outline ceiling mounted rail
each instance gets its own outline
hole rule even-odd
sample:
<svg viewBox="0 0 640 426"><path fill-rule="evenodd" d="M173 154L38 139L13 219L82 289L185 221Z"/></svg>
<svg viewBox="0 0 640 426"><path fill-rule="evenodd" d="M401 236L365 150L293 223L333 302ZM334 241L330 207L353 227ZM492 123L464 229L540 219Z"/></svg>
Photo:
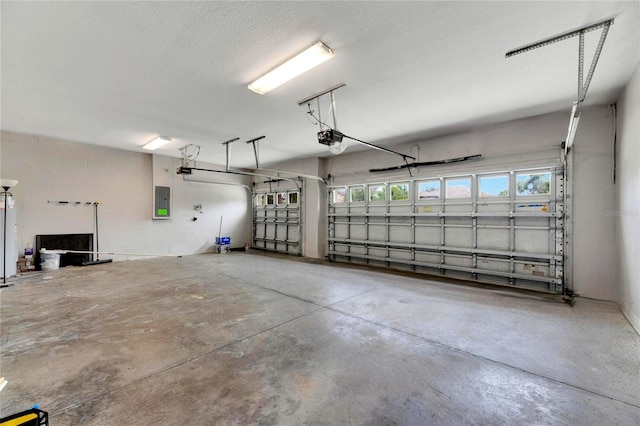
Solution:
<svg viewBox="0 0 640 426"><path fill-rule="evenodd" d="M610 27L614 22L614 18L610 18L594 23L533 43L509 51L504 55L507 58L539 48L574 37L579 37L578 50L578 83L577 100L573 102L569 125L567 135L564 146L565 157L573 143L580 117L580 113L577 109L579 105L585 100L589 86L591 81ZM591 62L586 78L584 76L584 52L585 34L598 29L602 29L602 31Z"/></svg>
<svg viewBox="0 0 640 426"><path fill-rule="evenodd" d="M259 168L255 170L280 174L284 174L297 177L302 178L317 180L326 184L326 180L319 176L308 174L293 172L279 170L273 169ZM279 176L274 176L279 178L281 177Z"/></svg>
<svg viewBox="0 0 640 426"><path fill-rule="evenodd" d="M301 173L291 172L272 169L268 169L260 168L259 165L258 150L256 144L260 140L265 138L267 136L262 136L246 141L247 144L252 143L253 145L256 164L256 170L279 174L276 176L256 174L254 176L265 176L271 178L281 178L280 174L283 174L299 178L304 178L317 180L326 184L326 180L319 176ZM240 174L245 172L236 172L230 170L230 144L239 140L241 138L237 137L222 143L226 149L226 159L225 172L233 174ZM178 168L178 174L190 174L190 170L198 170L193 167L185 167L189 164L183 164L184 167ZM282 178L288 180L292 178Z"/></svg>
<svg viewBox="0 0 640 426"><path fill-rule="evenodd" d="M594 23L539 41L506 52L505 57L507 58L555 43L574 37L579 37L579 49L578 54L579 58L578 65L578 102L582 103L585 98L605 41L608 33L609 28L614 22L614 18L610 18ZM586 79L584 79L584 34L599 29L603 29L591 63Z"/></svg>
<svg viewBox="0 0 640 426"><path fill-rule="evenodd" d="M193 167L181 167L176 170L177 174L184 175L191 175L193 171L200 171L216 173L221 173L238 175L245 176L252 176L289 181L294 183L299 190L300 188L299 183L301 179L291 178L250 172L237 171L227 170L221 170L209 169Z"/></svg>
<svg viewBox="0 0 640 426"><path fill-rule="evenodd" d="M506 58L520 54L561 41L601 28L608 27L614 23L614 19L610 18L595 23L554 36L508 51L505 55Z"/></svg>
<svg viewBox="0 0 640 426"><path fill-rule="evenodd" d="M405 162L409 159L416 160L416 158L412 156L395 151L387 148L363 141L347 135L343 135L343 137L352 140L356 142L370 147L374 149L393 154L397 155L403 158Z"/></svg>
<svg viewBox="0 0 640 426"><path fill-rule="evenodd" d="M341 83L337 85L323 91L319 92L304 99L298 102L298 106L302 106L325 95L333 92L341 88L346 86L346 84L345 83Z"/></svg>
<svg viewBox="0 0 640 426"><path fill-rule="evenodd" d="M345 138L374 149L400 156L407 164L409 159L415 160L415 157L408 155L383 147L349 136L337 130L336 117L336 112L335 91L347 85L342 83L308 97L298 102L299 106L307 105L309 114L315 121L314 125L316 124L321 128L317 134L318 142L329 147L330 151L334 154L341 154L346 148L342 141ZM330 126L323 122L320 113L320 97L329 94L332 114L333 126ZM311 102L315 100L317 104L318 114L317 117L311 107Z"/></svg>

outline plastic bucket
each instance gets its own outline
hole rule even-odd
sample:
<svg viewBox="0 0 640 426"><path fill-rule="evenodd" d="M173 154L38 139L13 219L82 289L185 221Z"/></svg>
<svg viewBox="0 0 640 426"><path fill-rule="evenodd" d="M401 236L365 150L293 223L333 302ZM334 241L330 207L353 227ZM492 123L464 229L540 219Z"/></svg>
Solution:
<svg viewBox="0 0 640 426"><path fill-rule="evenodd" d="M60 261L60 254L56 253L48 252L40 252L40 267L42 271L50 271L59 269Z"/></svg>

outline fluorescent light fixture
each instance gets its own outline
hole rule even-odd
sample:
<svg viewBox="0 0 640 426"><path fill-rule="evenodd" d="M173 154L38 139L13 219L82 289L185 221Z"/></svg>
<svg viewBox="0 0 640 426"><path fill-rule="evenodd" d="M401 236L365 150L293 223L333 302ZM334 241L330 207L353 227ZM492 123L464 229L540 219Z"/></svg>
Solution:
<svg viewBox="0 0 640 426"><path fill-rule="evenodd" d="M577 107L578 103L576 100L573 104L568 130L567 137L565 143L565 156L573 144L579 121L580 117L580 112L576 112Z"/></svg>
<svg viewBox="0 0 640 426"><path fill-rule="evenodd" d="M143 146L142 148L148 150L155 150L159 148L172 141L172 139L164 136L159 136L154 139Z"/></svg>
<svg viewBox="0 0 640 426"><path fill-rule="evenodd" d="M259 94L264 94L320 64L334 56L333 50L320 41L309 48L274 69L248 85L249 89Z"/></svg>

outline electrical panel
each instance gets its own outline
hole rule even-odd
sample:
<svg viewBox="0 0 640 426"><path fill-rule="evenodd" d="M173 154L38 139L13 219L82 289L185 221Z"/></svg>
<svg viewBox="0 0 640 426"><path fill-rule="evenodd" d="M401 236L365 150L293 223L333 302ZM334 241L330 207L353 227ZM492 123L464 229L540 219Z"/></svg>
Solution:
<svg viewBox="0 0 640 426"><path fill-rule="evenodd" d="M171 212L171 188L164 186L154 186L154 208L153 219L166 219L170 218Z"/></svg>
<svg viewBox="0 0 640 426"><path fill-rule="evenodd" d="M152 193L153 197L152 204L153 211L152 215L152 219L157 220L166 220L171 219L172 201L172 184L175 171L175 167L173 162L173 158L154 154L152 156Z"/></svg>

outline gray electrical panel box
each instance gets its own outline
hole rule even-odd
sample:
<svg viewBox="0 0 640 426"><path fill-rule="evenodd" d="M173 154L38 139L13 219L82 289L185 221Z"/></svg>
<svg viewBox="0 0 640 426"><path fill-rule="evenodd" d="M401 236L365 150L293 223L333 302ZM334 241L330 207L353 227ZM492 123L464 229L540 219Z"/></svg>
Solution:
<svg viewBox="0 0 640 426"><path fill-rule="evenodd" d="M153 219L166 219L170 218L171 212L171 196L170 192L171 188L166 186L154 186L154 206Z"/></svg>

